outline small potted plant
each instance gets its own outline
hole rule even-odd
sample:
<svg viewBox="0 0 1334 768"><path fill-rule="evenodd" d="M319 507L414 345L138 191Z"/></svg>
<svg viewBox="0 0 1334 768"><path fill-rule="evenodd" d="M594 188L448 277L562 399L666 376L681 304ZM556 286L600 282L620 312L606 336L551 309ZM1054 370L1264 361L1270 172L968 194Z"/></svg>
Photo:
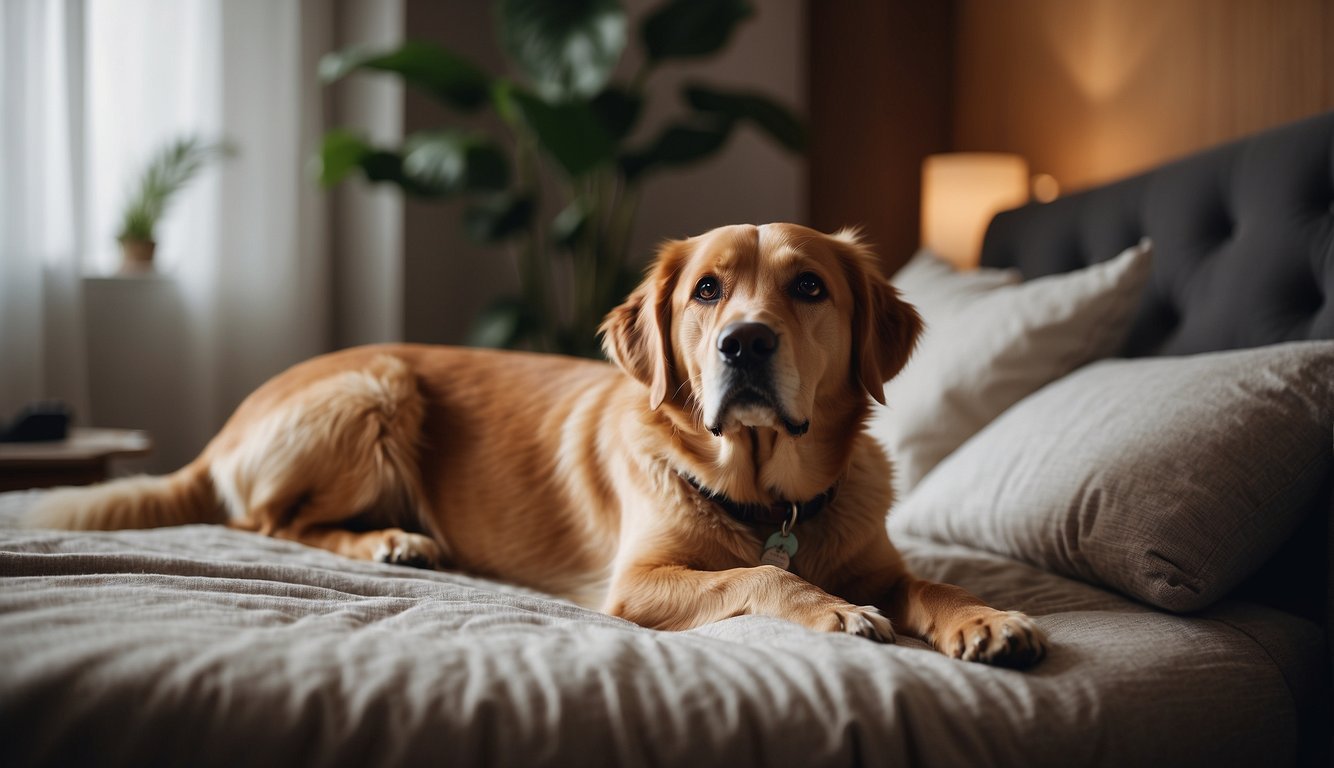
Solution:
<svg viewBox="0 0 1334 768"><path fill-rule="evenodd" d="M143 272L152 270L156 244L155 231L157 224L174 196L213 158L234 154L232 146L225 142L207 143L193 135L174 140L161 148L145 169L137 188L126 204L118 237L122 253L122 272Z"/></svg>

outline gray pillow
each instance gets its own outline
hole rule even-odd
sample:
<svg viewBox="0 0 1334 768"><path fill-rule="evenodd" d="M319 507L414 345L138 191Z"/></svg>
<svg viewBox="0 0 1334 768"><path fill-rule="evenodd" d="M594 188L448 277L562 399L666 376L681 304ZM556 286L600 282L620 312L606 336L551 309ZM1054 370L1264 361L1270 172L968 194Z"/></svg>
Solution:
<svg viewBox="0 0 1334 768"><path fill-rule="evenodd" d="M1255 570L1288 538L1313 504L1334 460L1334 342L1316 341L1186 357L1103 361L1086 367L1042 389L1012 407L931 471L890 516L890 532L964 544L1015 557L1063 574L1112 587L1151 604L1174 611L1200 610L1220 598Z"/></svg>
<svg viewBox="0 0 1334 768"><path fill-rule="evenodd" d="M903 497L932 467L1007 408L1048 383L1086 363L1112 355L1121 346L1151 272L1151 244L1146 240L1111 259L1082 269L1021 282L1015 271L984 269L959 272L927 251L921 252L893 277L893 283L926 321L926 330L908 366L885 387L887 406L874 408L868 429L894 459L896 494Z"/></svg>

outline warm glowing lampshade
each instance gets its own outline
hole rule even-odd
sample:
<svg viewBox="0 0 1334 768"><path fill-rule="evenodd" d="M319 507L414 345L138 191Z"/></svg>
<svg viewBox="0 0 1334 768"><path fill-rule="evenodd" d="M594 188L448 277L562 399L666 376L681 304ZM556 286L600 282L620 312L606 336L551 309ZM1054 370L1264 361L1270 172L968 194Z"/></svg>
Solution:
<svg viewBox="0 0 1334 768"><path fill-rule="evenodd" d="M1026 161L1017 155L994 153L948 153L928 156L923 163L922 180L922 244L960 269L972 269L978 265L983 235L991 219L997 212L1023 204L1028 198L1028 173Z"/></svg>

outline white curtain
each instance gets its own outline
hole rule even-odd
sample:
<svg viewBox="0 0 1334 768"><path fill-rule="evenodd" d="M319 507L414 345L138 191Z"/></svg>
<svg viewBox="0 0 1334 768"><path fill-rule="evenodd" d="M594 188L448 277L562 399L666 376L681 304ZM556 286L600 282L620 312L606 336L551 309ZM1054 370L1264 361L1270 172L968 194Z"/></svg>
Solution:
<svg viewBox="0 0 1334 768"><path fill-rule="evenodd" d="M81 216L80 180L83 172L83 0L6 0L0 4L0 168L0 420L11 418L20 406L39 399L61 399L82 414L88 405L84 364L79 274L81 253L85 244L80 228L72 224Z"/></svg>
<svg viewBox="0 0 1334 768"><path fill-rule="evenodd" d="M241 148L233 172L223 176L220 206L226 224L217 241L211 286L216 306L212 336L216 344L214 380L218 387L212 408L218 425L243 397L270 376L300 360L326 350L332 339L329 305L332 280L326 239L325 198L309 172L308 162L317 149L323 129L323 90L316 76L318 58L331 48L330 2L319 0L214 0L221 4L221 88L220 129Z"/></svg>
<svg viewBox="0 0 1334 768"><path fill-rule="evenodd" d="M169 330L173 343L154 350L152 334L123 366L153 366L172 379L172 398L122 409L142 394L103 386L94 375L93 420L112 411L136 414L136 425L152 429L167 452L153 469L177 465L199 449L246 393L287 365L325 350L329 344L328 285L323 196L305 171L322 129L322 90L315 80L315 62L331 45L329 0L4 0L0 7L4 28L2 84L32 101L31 111L63 119L64 133L47 125L14 129L11 91L5 90L0 146L8 170L10 157L28 158L47 142L65 142L28 175L1 173L0 210L26 223L18 229L1 218L5 249L4 270L0 277L0 400L19 401L61 392L47 370L80 369L46 362L57 351L27 330L36 315L45 328L65 327L52 311L77 312L78 298L71 293L60 307L34 311L29 275L37 264L70 265L70 271L106 275L118 267L115 235L120 206L145 162L167 141L188 134L233 142L237 155L204 171L171 205L157 234L160 278L179 299L182 327ZM65 82L33 64L50 67L52 33L36 39L30 16L52 17L45 23L61 28ZM33 179L62 179L58 207L35 197ZM10 316L25 317L25 328L11 331ZM11 31L14 16L27 27ZM31 55L11 66L26 47Z"/></svg>

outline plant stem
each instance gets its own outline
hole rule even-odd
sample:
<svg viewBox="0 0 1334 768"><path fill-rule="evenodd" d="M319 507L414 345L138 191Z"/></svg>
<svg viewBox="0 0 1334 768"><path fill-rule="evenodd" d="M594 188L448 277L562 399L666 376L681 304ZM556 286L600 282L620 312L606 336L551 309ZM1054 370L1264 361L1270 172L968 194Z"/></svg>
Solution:
<svg viewBox="0 0 1334 768"><path fill-rule="evenodd" d="M543 231L540 224L535 223L520 240L518 257L521 296L535 318L536 326L531 330L530 339L536 351L551 351L555 349L554 334L558 321L554 303L550 301L550 266L545 256ZM515 141L515 158L516 174L520 188L529 190L535 205L540 205L540 184L537 175L538 156L534 137L521 126L511 125Z"/></svg>
<svg viewBox="0 0 1334 768"><path fill-rule="evenodd" d="M597 292L598 279L599 245L602 235L602 218L604 214L604 202L601 190L601 172L595 172L582 181L582 197L588 210L585 228L573 253L575 272L575 306L571 325L572 351L585 352L592 349L598 313L600 308Z"/></svg>
<svg viewBox="0 0 1334 768"><path fill-rule="evenodd" d="M616 299L617 278L628 262L629 251L640 199L639 190L620 179L620 188L615 200L612 219L607 238L610 260L606 268L609 276L609 283L606 287L606 300L610 302Z"/></svg>

